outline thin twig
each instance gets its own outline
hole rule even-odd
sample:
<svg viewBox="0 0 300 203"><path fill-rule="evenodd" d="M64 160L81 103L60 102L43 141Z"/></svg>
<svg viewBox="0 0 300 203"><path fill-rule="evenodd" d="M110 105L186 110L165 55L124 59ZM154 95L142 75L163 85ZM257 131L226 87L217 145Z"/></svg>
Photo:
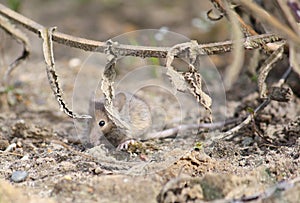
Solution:
<svg viewBox="0 0 300 203"><path fill-rule="evenodd" d="M220 129L228 125L239 123L243 118L235 118L233 119L229 119L224 122L204 123L196 124L192 124L180 125L173 128L168 129L158 132L156 132L148 134L146 139L144 140L157 139L162 139L174 137L180 132L186 131L189 130L197 130L202 129L213 130Z"/></svg>

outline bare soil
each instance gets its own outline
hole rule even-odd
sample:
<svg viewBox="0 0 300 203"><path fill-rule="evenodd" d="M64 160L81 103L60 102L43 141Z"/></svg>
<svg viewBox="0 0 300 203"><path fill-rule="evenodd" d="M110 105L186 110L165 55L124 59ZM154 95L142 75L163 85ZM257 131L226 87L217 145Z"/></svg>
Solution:
<svg viewBox="0 0 300 203"><path fill-rule="evenodd" d="M175 138L147 141L129 148L129 152L117 152L102 145L91 149L85 148L81 141L80 128L75 128L78 124L61 112L48 83L41 50L41 40L28 32L32 52L29 59L14 71L10 80L11 88L0 95L0 203L9 202L296 202L300 201L300 119L299 76L291 75L288 80L295 94L289 102L279 102L273 101L248 125L240 130L229 140L215 138L234 126L229 126L215 131L195 130L182 132ZM228 38L225 21L212 25L209 32L205 32L191 23L210 7L209 2L197 1L161 1L157 2L139 1L55 1L43 1L35 0L22 3L20 13L44 25L57 26L59 31L70 34L104 41L119 34L139 29L168 27L172 31L204 42L222 40ZM55 44L56 66L68 105L81 113L86 112L89 100L90 87L95 87L101 78L105 56L96 57L82 51ZM163 104L167 106L161 120L160 110L156 109L154 130L173 127L181 123L199 122L199 112L193 113L189 105L179 108L185 119L178 121L178 106L170 93L153 88L140 94L151 104ZM244 71L234 87L226 93L227 118L241 117L249 113L249 109L255 109L261 102L258 95L256 83ZM4 32L0 30L0 48L1 74L7 66L21 51L20 46ZM126 60L118 70L118 81L144 62L131 62L134 66L128 67ZM230 61L230 55L217 57L213 56L212 60L221 73ZM16 183L11 178L14 171L25 171L29 174L23 181ZM284 66L275 69L269 81L279 80ZM130 82L121 89L132 88ZM207 119L201 110L202 120ZM13 148L9 152L5 151L9 146Z"/></svg>

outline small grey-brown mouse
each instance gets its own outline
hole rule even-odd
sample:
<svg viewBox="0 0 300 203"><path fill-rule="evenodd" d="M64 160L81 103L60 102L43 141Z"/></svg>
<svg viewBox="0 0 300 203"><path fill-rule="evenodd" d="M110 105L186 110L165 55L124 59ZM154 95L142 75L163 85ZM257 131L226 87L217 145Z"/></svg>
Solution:
<svg viewBox="0 0 300 203"><path fill-rule="evenodd" d="M130 126L130 130L123 129L119 127L109 118L108 113L104 106L104 99L98 100L91 100L89 107L89 113L92 117L88 125L88 138L90 145L95 146L101 144L101 139L103 135L114 147L116 147L119 149L126 149L128 144L133 142L133 140L138 140L140 136L146 133L152 124L151 115L150 109L147 103L140 98L130 93L126 92L118 92L113 100L113 105L118 111L121 119L126 122Z"/></svg>

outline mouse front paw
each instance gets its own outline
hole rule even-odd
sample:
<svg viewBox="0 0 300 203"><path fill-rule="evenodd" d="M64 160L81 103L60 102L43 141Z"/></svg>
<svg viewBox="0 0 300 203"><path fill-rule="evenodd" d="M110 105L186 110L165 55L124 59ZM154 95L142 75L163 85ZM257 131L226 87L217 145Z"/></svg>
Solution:
<svg viewBox="0 0 300 203"><path fill-rule="evenodd" d="M133 139L128 139L130 140L127 140L118 145L117 150L121 151L122 150L127 150L130 144L131 145L132 145L136 143L137 141Z"/></svg>

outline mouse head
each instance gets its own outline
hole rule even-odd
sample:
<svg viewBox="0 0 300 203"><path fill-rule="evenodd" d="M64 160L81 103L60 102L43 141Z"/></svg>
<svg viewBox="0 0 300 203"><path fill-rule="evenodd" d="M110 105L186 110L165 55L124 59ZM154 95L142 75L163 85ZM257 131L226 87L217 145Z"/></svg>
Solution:
<svg viewBox="0 0 300 203"><path fill-rule="evenodd" d="M105 135L105 134L110 132L114 125L114 124L109 118L105 109L104 104L104 103L100 101L101 102L97 102L93 103L95 104L94 112L95 126L97 128Z"/></svg>
<svg viewBox="0 0 300 203"><path fill-rule="evenodd" d="M100 100L102 101L94 102L94 111L95 109L94 116L96 124L96 125L104 135L110 132L115 125L112 120L108 117L108 114L104 106L104 100ZM120 112L124 105L126 101L126 95L123 93L119 93L117 94L116 95L114 101L113 99L113 104L117 109Z"/></svg>

